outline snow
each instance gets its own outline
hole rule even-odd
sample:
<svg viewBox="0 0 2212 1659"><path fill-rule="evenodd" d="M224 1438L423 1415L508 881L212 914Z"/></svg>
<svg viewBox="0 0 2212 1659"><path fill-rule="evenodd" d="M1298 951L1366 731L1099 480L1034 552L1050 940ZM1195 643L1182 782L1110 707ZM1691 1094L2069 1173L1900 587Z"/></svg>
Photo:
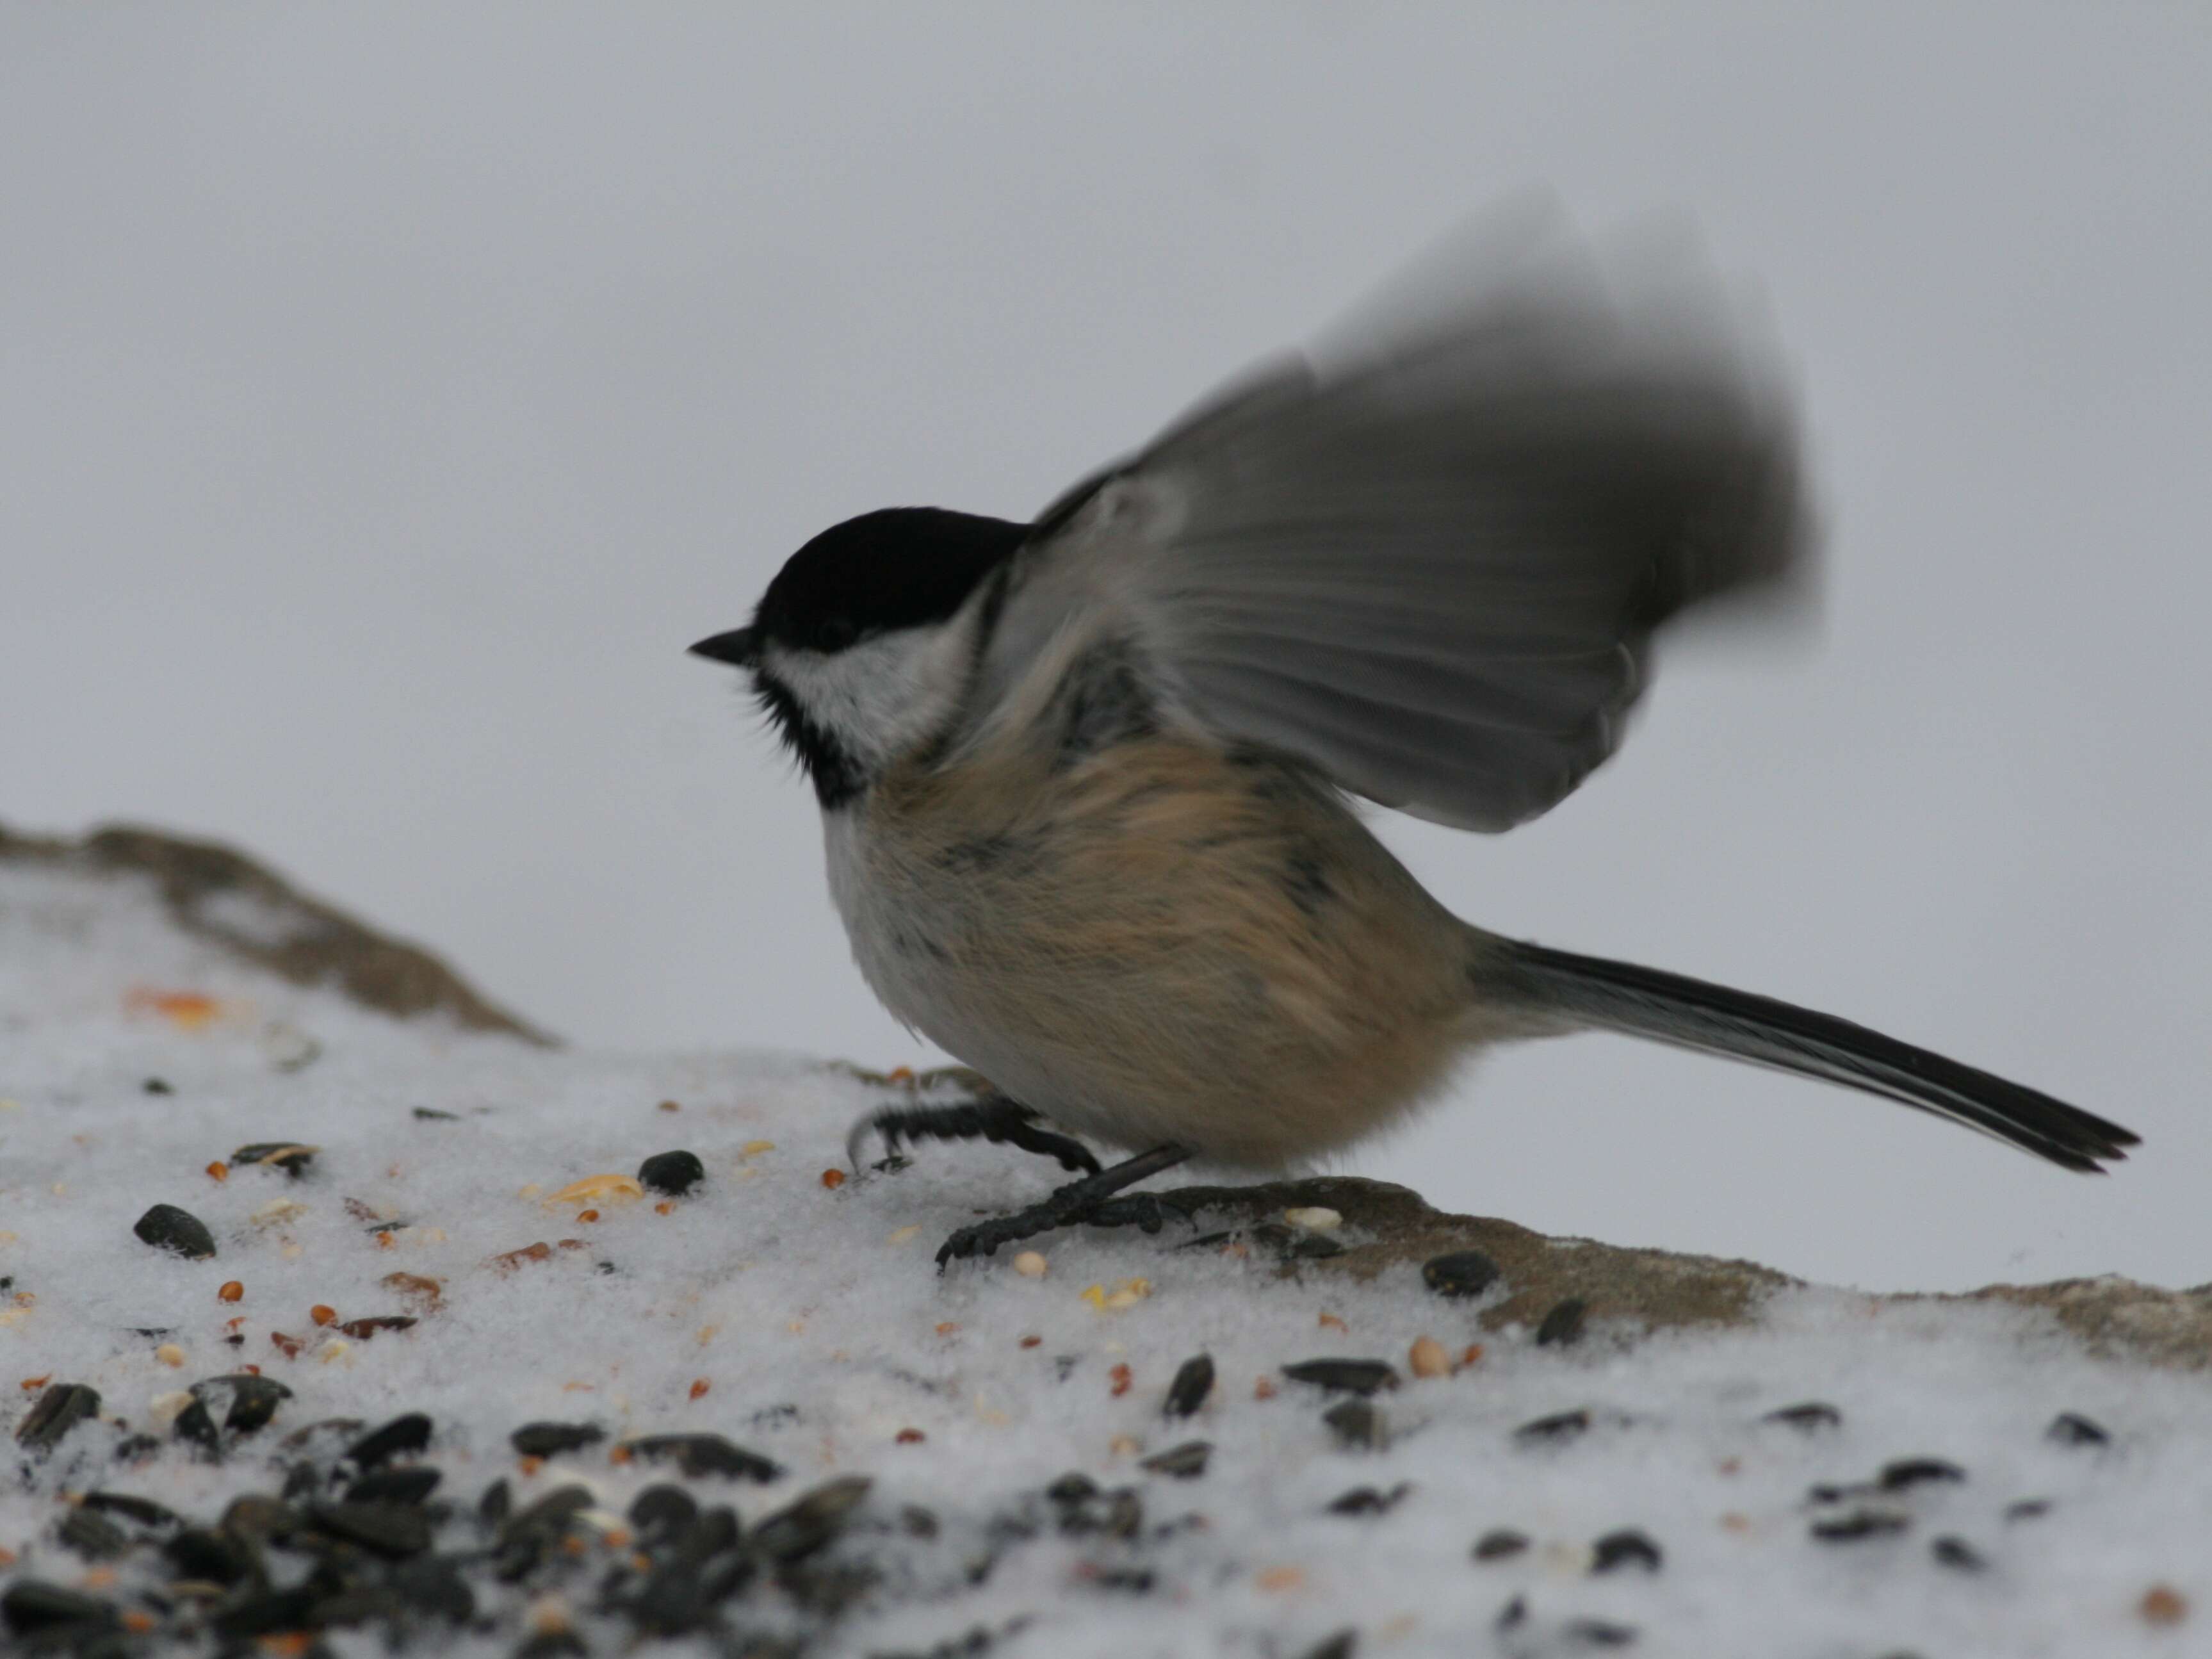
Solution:
<svg viewBox="0 0 2212 1659"><path fill-rule="evenodd" d="M874 1483L841 1550L883 1575L842 1620L815 1623L758 1586L728 1611L745 1628L809 1633L819 1655L923 1651L982 1627L1008 1655L1229 1654L1296 1659L1347 1628L1365 1656L1592 1651L1589 1620L1638 1632L1630 1653L1765 1658L2212 1653L2212 1414L2205 1377L2094 1358L2021 1311L1799 1290L1775 1297L1759 1329L1631 1340L1601 1320L1572 1347L1476 1328L1477 1304L1440 1300L1410 1262L1368 1283L1124 1230L1043 1238L1041 1278L997 1261L935 1272L933 1247L956 1224L1040 1196L1058 1170L997 1147L926 1146L905 1171L825 1185L854 1117L903 1093L812 1060L751 1054L642 1055L546 1050L425 1020L405 1024L252 971L177 931L137 878L0 865L0 1425L12 1434L46 1377L97 1388L104 1417L167 1440L161 1397L248 1362L294 1390L271 1427L218 1463L173 1445L136 1465L109 1462L112 1431L83 1424L44 1460L9 1448L0 1486L1 1574L96 1586L126 1607L164 1575L143 1551L107 1580L54 1540L67 1495L97 1486L142 1494L204 1521L240 1492L275 1491L283 1437L317 1419L428 1413L445 1498L465 1507L497 1476L522 1504L580 1480L612 1513L669 1471L607 1455L624 1436L714 1430L785 1468L774 1484L687 1483L754 1522L823 1480L859 1474ZM1327 1355L1389 1359L1404 1382L1376 1397L1389 1443L1348 1450L1321 1418L1340 1399L1281 1376L1283 1364ZM705 1161L706 1182L679 1200L547 1204L562 1186L681 1146ZM1042 1489L1068 1470L1142 1497L1139 1538L1061 1533ZM180 1205L213 1229L220 1254L200 1262L156 1255L131 1231L152 1203ZM522 1423L593 1420L611 1439L526 1473L506 1438ZM479 1584L481 1625L441 1650L507 1654L524 1632L527 1594ZM1905 1457L1946 1459L1966 1476L1814 1505L1814 1484L1862 1482ZM628 1626L596 1609L596 1569L560 1592L592 1651L617 1650ZM1593 1540L1632 1527L1660 1546L1661 1567L1589 1571ZM1170 1378L1203 1351L1219 1380L1188 1424L1162 1416ZM249 1141L319 1147L302 1178L258 1166L207 1173ZM1812 1523L1863 1509L1906 1517L1904 1531L1851 1543L1814 1540ZM1139 1460L1192 1438L1213 1444L1206 1473L1188 1481L1142 1470ZM1448 1376L1417 1379L1407 1357L1421 1336L1481 1357ZM313 1322L318 1305L340 1320L416 1313L414 1328L351 1341ZM1562 1444L1530 1443L1521 1425L1581 1408L1593 1426ZM1838 1407L1840 1425L1807 1431L1760 1419L1812 1399ZM2109 1446L2067 1446L2045 1434L2062 1410L2110 1429ZM1410 1487L1383 1513L1332 1513L1348 1489ZM1478 1564L1473 1541L1499 1528L1533 1540L1522 1555ZM397 1273L441 1281L434 1310L386 1283ZM2180 1597L2178 1623L2146 1618L2143 1598L2162 1585ZM363 1628L327 1638L340 1654L381 1652L381 1638ZM1938 1561L1942 1537L1965 1540L1980 1571ZM938 1517L933 1538L905 1524L908 1505ZM543 1242L545 1260L496 1261ZM666 1650L718 1651L702 1634Z"/></svg>

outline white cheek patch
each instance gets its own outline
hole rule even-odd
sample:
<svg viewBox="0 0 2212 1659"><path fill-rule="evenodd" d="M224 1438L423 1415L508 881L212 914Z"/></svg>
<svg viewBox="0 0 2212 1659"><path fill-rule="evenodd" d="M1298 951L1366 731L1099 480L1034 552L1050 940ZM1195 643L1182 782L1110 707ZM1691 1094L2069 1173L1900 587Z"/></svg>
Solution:
<svg viewBox="0 0 2212 1659"><path fill-rule="evenodd" d="M940 729L957 705L966 677L965 627L934 626L896 630L830 655L770 646L764 654L764 665L792 694L810 721L834 738L843 750L872 771Z"/></svg>

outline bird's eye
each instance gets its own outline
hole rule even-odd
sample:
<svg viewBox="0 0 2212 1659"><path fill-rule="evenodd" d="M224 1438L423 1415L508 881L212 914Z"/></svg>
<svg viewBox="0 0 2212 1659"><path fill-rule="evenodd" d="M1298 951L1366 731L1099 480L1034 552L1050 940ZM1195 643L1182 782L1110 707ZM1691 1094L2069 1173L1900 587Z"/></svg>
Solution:
<svg viewBox="0 0 2212 1659"><path fill-rule="evenodd" d="M859 637L859 627L850 617L832 616L822 619L814 629L811 642L817 650L826 653L838 652L854 644Z"/></svg>

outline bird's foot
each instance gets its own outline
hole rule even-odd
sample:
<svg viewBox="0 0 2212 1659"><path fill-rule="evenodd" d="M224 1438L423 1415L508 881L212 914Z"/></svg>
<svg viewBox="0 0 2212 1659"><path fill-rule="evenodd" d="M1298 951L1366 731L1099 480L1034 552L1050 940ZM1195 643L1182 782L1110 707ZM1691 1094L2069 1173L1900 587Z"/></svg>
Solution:
<svg viewBox="0 0 2212 1659"><path fill-rule="evenodd" d="M1000 1246L1071 1224L1135 1225L1146 1233L1156 1233L1170 1216L1189 1219L1182 1212L1150 1194L1116 1198L1125 1188L1191 1158L1192 1150L1171 1144L1138 1155L1057 1189L1040 1203L1011 1215L994 1218L956 1230L937 1253L940 1270L951 1260L992 1255Z"/></svg>
<svg viewBox="0 0 2212 1659"><path fill-rule="evenodd" d="M925 1139L981 1139L1055 1158L1063 1168L1097 1176L1101 1166L1089 1150L1073 1138L1038 1127L1036 1112L1002 1096L944 1106L886 1107L866 1115L854 1125L847 1139L848 1159L856 1174L862 1170L862 1152L871 1133L880 1138L889 1156L897 1158L902 1141Z"/></svg>

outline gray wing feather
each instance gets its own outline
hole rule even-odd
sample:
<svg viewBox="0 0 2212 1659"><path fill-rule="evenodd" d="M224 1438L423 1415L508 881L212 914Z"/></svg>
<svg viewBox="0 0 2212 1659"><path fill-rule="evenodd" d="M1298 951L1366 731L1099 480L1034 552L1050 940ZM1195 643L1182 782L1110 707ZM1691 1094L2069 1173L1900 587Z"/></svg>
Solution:
<svg viewBox="0 0 2212 1659"><path fill-rule="evenodd" d="M1678 610L1732 591L1774 585L1806 565L1808 539L1788 396L1717 283L1678 265L1601 261L1576 242L1547 234L1528 238L1416 307L1400 300L1340 333L1331 355L1278 362L1236 385L1042 516L1002 627L1001 680L1070 628L1122 632L1149 656L1182 719L1218 741L1265 744L1304 758L1349 790L1420 815L1475 829L1500 830L1547 810L1612 752L1647 678L1652 632Z"/></svg>

